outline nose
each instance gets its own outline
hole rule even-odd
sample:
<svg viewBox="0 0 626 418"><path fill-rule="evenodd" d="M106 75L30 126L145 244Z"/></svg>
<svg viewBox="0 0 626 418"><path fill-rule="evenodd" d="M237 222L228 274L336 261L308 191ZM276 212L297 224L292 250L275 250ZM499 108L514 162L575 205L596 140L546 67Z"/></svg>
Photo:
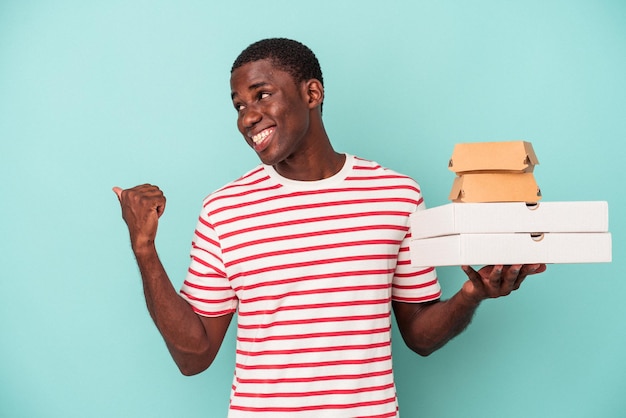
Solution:
<svg viewBox="0 0 626 418"><path fill-rule="evenodd" d="M247 107L244 111L243 115L241 117L241 122L244 128L251 128L262 119L262 115L255 107L251 106L252 107Z"/></svg>

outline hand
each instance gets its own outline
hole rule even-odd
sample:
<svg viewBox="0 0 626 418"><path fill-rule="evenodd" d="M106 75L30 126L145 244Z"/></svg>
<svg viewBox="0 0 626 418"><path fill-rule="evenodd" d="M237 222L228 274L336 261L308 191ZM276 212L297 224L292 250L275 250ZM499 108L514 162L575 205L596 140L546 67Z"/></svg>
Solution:
<svg viewBox="0 0 626 418"><path fill-rule="evenodd" d="M113 187L113 190L117 196L122 208L122 216L128 226L133 250L137 251L147 246L153 245L156 235L159 217L163 214L165 207L166 200L161 190L156 186L146 184L123 190L119 187Z"/></svg>
<svg viewBox="0 0 626 418"><path fill-rule="evenodd" d="M495 298L507 295L516 290L520 287L524 279L529 275L540 273L546 270L546 264L529 264L527 265L500 265L486 266L477 271L469 266L462 266L463 271L466 273L469 279L463 286L462 291L466 297L477 303L487 298Z"/></svg>

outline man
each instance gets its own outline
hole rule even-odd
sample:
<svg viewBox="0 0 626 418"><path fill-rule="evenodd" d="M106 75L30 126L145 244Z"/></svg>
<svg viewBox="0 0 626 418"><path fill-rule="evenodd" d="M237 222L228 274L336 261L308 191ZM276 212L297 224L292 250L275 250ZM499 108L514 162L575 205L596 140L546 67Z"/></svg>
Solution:
<svg viewBox="0 0 626 418"><path fill-rule="evenodd" d="M148 309L178 367L185 376L204 371L214 360L234 313L238 311L236 363L228 417L397 417L398 411L391 362L391 308L407 346L421 355L430 354L465 329L481 300L506 295L518 288L527 275L542 272L546 265L486 266L477 272L468 266L462 267L469 279L451 299L443 301L434 268L411 269L408 250L409 214L424 207L418 184L408 177L351 155L338 153L332 147L322 122L323 80L318 61L306 46L288 39L266 39L251 45L236 59L231 72L231 93L239 130L263 164L205 198L193 240L190 267L180 294L174 289L158 257L155 242L158 220L165 207L165 198L157 186L145 185L126 190L115 187L142 277Z"/></svg>

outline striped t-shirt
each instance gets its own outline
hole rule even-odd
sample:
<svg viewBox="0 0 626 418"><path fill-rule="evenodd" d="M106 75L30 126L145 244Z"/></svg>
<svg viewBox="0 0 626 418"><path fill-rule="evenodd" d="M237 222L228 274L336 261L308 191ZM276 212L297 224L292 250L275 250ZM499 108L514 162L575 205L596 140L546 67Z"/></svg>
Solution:
<svg viewBox="0 0 626 418"><path fill-rule="evenodd" d="M229 417L313 418L328 417L397 417L397 403L391 362L391 300L417 303L440 298L440 288L434 268L417 269L410 266L409 247L409 214L424 207L418 184L413 180L370 161L347 155L344 167L335 175L324 180L307 182L284 179L270 166L262 165L205 198L192 244L190 268L180 292L200 315L215 316L238 311L235 373L230 400Z"/></svg>

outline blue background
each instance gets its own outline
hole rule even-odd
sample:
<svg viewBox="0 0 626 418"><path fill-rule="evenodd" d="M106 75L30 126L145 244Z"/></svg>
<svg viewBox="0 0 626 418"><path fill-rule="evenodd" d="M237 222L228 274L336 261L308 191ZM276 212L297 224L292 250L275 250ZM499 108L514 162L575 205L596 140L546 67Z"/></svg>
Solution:
<svg viewBox="0 0 626 418"><path fill-rule="evenodd" d="M421 358L406 349L394 329L394 358L403 417L620 417L626 415L626 309L624 193L626 122L626 4L622 1L340 1L322 0L310 3L291 1L4 1L0 1L0 407L1 417L225 417L233 370L234 326L215 363L207 372L191 378L180 376L145 308L141 284L112 186L129 187L146 181L161 186L169 200L156 243L173 283L179 287L187 267L189 245L203 196L255 166L257 159L235 130L235 114L229 99L229 69L236 55L251 42L270 36L294 37L313 48L322 64L326 88L324 122L337 150L356 154L415 177L421 184L428 206L446 204L453 177L446 166L455 142L530 140L541 162L534 173L546 201L608 200L614 262L603 264L551 265L545 274L527 279L518 293L482 304L469 329L431 357ZM439 269L445 298L456 292L465 278L458 267Z"/></svg>

